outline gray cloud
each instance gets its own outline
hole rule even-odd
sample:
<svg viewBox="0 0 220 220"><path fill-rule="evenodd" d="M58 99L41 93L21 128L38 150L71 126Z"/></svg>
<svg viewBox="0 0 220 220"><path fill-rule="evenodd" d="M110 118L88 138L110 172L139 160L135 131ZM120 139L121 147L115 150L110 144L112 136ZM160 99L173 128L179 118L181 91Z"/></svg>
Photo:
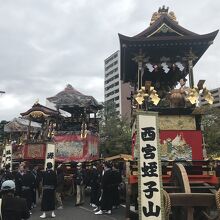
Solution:
<svg viewBox="0 0 220 220"><path fill-rule="evenodd" d="M140 32L148 26L152 13L164 4L171 7L169 8L175 12L180 25L199 34L207 33L215 30L219 28L220 20L220 1L198 0L191 1L189 0L182 1L160 0L110 0L73 0L0 0L0 73L1 77L0 90L6 91L6 95L0 96L0 120L5 119L9 120L18 116L20 112L24 112L39 98L41 103L45 105L45 98L54 95L64 88L66 84L70 83L78 90L85 94L93 95L98 101L103 101L104 85L104 73L103 62L105 58L115 51L119 49L118 32L126 35L131 36ZM220 53L220 38L218 35L214 43L203 56L196 66L194 72L196 82L200 79L206 79L208 88L212 88L219 87L220 77L218 71L218 61Z"/></svg>

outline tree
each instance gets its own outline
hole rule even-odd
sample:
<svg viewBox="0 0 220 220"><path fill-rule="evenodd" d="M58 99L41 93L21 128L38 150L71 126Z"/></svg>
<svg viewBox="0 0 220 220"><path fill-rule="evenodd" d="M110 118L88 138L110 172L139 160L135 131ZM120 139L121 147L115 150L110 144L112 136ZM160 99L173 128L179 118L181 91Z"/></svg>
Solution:
<svg viewBox="0 0 220 220"><path fill-rule="evenodd" d="M206 107L204 108L203 109L205 114L204 115L202 119L202 124L204 132L204 138L206 146L207 153L210 155L220 155L220 109L218 108L210 107Z"/></svg>
<svg viewBox="0 0 220 220"><path fill-rule="evenodd" d="M100 130L99 128L100 134L100 151L103 156L111 156L119 154L130 154L131 152L131 136L130 121L126 118L121 118L119 117L117 112L116 112L114 103L110 103L106 103L104 104L104 108L100 113L101 120L100 123Z"/></svg>

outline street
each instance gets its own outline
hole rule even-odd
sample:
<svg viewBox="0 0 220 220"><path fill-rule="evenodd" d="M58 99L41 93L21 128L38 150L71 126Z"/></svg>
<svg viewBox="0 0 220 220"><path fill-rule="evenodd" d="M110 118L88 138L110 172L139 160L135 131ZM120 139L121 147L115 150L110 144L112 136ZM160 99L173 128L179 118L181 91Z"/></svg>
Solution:
<svg viewBox="0 0 220 220"><path fill-rule="evenodd" d="M64 220L62 219L69 220L118 220L124 220L125 218L125 208L121 207L119 209L115 209L113 210L111 215L95 215L93 211L93 209L89 204L89 200L88 196L86 202L83 206L79 206L75 207L75 203L73 197L71 196L67 197L66 197L63 204L64 204L64 209L60 210L55 210L56 218L53 219L60 220ZM32 220L38 220L42 218L38 217L43 213L40 210L40 202L37 207L32 210L32 214L30 218ZM51 216L51 212L47 212L47 219L52 219Z"/></svg>

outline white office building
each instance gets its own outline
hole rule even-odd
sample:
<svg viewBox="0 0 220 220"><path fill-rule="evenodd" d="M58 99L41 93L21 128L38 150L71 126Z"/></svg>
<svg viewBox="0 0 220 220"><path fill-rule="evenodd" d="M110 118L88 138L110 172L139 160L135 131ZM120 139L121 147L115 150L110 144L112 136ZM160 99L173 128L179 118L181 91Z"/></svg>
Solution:
<svg viewBox="0 0 220 220"><path fill-rule="evenodd" d="M104 60L105 75L104 88L104 96L105 103L112 102L114 102L116 110L120 116L123 116L130 117L130 110L131 106L130 105L130 101L126 98L130 96L131 88L129 84L127 83L123 83L120 79L120 51L117 51Z"/></svg>

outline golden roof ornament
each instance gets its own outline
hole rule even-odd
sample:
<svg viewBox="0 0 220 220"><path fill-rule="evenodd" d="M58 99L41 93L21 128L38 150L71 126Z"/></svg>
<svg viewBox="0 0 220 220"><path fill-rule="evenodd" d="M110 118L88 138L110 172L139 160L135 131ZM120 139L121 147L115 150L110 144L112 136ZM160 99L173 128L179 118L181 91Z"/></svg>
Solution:
<svg viewBox="0 0 220 220"><path fill-rule="evenodd" d="M48 117L48 115L41 111L31 111L33 112L29 113L29 116L32 116L34 118L47 117Z"/></svg>
<svg viewBox="0 0 220 220"><path fill-rule="evenodd" d="M202 93L203 97L209 104L213 104L214 100L214 98L210 92L206 87L204 87Z"/></svg>
<svg viewBox="0 0 220 220"><path fill-rule="evenodd" d="M143 103L145 99L145 97L146 97L150 96L146 93L145 87L141 87L140 91L139 89L138 92L135 96L135 99L139 105L143 104Z"/></svg>
<svg viewBox="0 0 220 220"><path fill-rule="evenodd" d="M146 87L142 86L140 90L136 91L139 92L134 96L136 97L134 97L138 104L141 105L142 105L146 97L149 97L150 101L152 101L154 105L157 105L159 103L160 99L158 95L156 89L155 91L154 87L150 86L148 90Z"/></svg>
<svg viewBox="0 0 220 220"><path fill-rule="evenodd" d="M197 85L197 87L191 88L189 88L188 93L186 97L187 100L190 101L191 104L196 104L198 101L200 93L206 101L210 104L213 104L214 98L210 92L204 85L205 80L200 80Z"/></svg>
<svg viewBox="0 0 220 220"><path fill-rule="evenodd" d="M39 99L38 97L34 104L36 105L39 104Z"/></svg>
<svg viewBox="0 0 220 220"><path fill-rule="evenodd" d="M165 8L164 4L162 8L160 7L158 10L158 12L154 12L151 19L150 24L151 25L157 20L162 16L160 15L167 14L168 17L177 23L178 23L176 19L175 13L172 11L168 13L169 9L169 7Z"/></svg>
<svg viewBox="0 0 220 220"><path fill-rule="evenodd" d="M190 101L191 104L196 104L198 100L199 96L199 89L196 87L192 88L189 88L188 92L189 90L187 97L185 98L189 101Z"/></svg>

